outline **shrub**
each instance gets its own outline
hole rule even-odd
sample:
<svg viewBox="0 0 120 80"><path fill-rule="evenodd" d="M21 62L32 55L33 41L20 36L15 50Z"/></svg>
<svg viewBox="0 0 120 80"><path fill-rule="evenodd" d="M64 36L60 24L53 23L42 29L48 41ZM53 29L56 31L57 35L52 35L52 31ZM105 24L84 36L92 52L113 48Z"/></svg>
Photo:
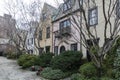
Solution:
<svg viewBox="0 0 120 80"><path fill-rule="evenodd" d="M116 54L117 52L117 55L114 61L114 72L115 74L114 75L116 80L120 80L120 47L118 48Z"/></svg>
<svg viewBox="0 0 120 80"><path fill-rule="evenodd" d="M44 53L42 54L38 57L37 58L35 62L35 64L42 67L46 67L50 66L50 62L53 56L53 53Z"/></svg>
<svg viewBox="0 0 120 80"><path fill-rule="evenodd" d="M51 67L54 69L59 69L63 71L66 71L77 70L81 64L82 53L77 51L68 51L64 52L59 55L54 57L51 61Z"/></svg>
<svg viewBox="0 0 120 80"><path fill-rule="evenodd" d="M96 68L93 64L93 63L90 62L90 63L83 64L80 68L79 70L81 74L85 76L86 77L90 78L91 77L95 77L97 73L97 69Z"/></svg>
<svg viewBox="0 0 120 80"><path fill-rule="evenodd" d="M64 73L60 70L53 70L50 68L46 68L41 72L41 76L47 79L54 80L58 80L64 77Z"/></svg>
<svg viewBox="0 0 120 80"><path fill-rule="evenodd" d="M26 57L30 56L28 54L24 54L22 55L21 55L17 61L20 66L22 66L24 63L26 59Z"/></svg>
<svg viewBox="0 0 120 80"><path fill-rule="evenodd" d="M26 62L23 64L22 68L27 68L33 66L35 63L35 57L33 56L29 56L28 58L28 62L26 59Z"/></svg>
<svg viewBox="0 0 120 80"><path fill-rule="evenodd" d="M103 77L99 80L114 80L108 77Z"/></svg>
<svg viewBox="0 0 120 80"><path fill-rule="evenodd" d="M88 79L87 77L85 80L101 80L97 77L92 77Z"/></svg>
<svg viewBox="0 0 120 80"><path fill-rule="evenodd" d="M74 70L70 71L64 72L64 77L66 77L64 78L69 77L73 74L78 73L78 70Z"/></svg>
<svg viewBox="0 0 120 80"><path fill-rule="evenodd" d="M89 59L85 58L81 60L81 64L84 65L82 64L88 63L88 60Z"/></svg>
<svg viewBox="0 0 120 80"><path fill-rule="evenodd" d="M116 52L117 54L117 50L120 45L120 39L119 37L115 44L113 44L112 48L109 50L106 56L106 60L105 58L106 63L104 63L108 66L107 67L111 66L109 67L114 67L113 64L114 66L114 61L117 55Z"/></svg>
<svg viewBox="0 0 120 80"><path fill-rule="evenodd" d="M83 76L78 73L75 73L77 74L73 74L71 77L71 80L85 80L84 77L85 76Z"/></svg>
<svg viewBox="0 0 120 80"><path fill-rule="evenodd" d="M53 69L49 67L46 67L46 69L45 67L41 73L42 74L49 72Z"/></svg>
<svg viewBox="0 0 120 80"><path fill-rule="evenodd" d="M23 67L21 68L26 68L30 67L34 65L36 60L36 56L34 55L24 54L20 56L18 60L18 64L21 66Z"/></svg>
<svg viewBox="0 0 120 80"><path fill-rule="evenodd" d="M6 54L6 57L9 59L16 59L17 57L17 53L13 52L10 52Z"/></svg>

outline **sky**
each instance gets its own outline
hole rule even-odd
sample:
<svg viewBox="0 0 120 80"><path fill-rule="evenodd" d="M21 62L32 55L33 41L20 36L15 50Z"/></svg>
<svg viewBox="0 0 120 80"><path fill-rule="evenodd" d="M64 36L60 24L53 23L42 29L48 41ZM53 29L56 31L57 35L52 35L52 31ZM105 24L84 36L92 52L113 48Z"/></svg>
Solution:
<svg viewBox="0 0 120 80"><path fill-rule="evenodd" d="M5 8L6 7L5 1L8 1L8 0L0 0L0 14L2 16L4 13L7 13L7 12ZM57 6L57 2L62 3L62 0L40 0L43 3L45 2L55 7L59 7ZM25 3L29 4L31 2L31 0L23 0ZM10 1L10 0L9 0Z"/></svg>

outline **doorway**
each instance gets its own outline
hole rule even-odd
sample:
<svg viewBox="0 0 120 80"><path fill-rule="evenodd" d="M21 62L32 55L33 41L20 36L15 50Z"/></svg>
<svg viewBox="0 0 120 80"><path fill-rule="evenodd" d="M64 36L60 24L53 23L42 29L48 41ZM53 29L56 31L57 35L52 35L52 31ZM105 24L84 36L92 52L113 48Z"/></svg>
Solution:
<svg viewBox="0 0 120 80"><path fill-rule="evenodd" d="M64 46L61 46L60 49L60 53L67 51L66 50Z"/></svg>

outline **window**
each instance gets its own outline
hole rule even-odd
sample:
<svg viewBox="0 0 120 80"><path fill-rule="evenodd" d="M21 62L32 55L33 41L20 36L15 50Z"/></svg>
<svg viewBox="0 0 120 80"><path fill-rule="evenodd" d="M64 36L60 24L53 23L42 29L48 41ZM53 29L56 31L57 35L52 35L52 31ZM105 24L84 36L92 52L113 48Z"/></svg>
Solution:
<svg viewBox="0 0 120 80"><path fill-rule="evenodd" d="M83 0L77 0L80 1L79 4L79 6L82 6L83 4Z"/></svg>
<svg viewBox="0 0 120 80"><path fill-rule="evenodd" d="M29 38L28 40L28 46L29 44Z"/></svg>
<svg viewBox="0 0 120 80"><path fill-rule="evenodd" d="M73 44L71 44L71 50L73 51L77 51L77 43Z"/></svg>
<svg viewBox="0 0 120 80"><path fill-rule="evenodd" d="M88 19L89 22L90 27L91 26L99 24L98 23L98 8L96 7L91 9L90 9L88 13L88 15L89 21Z"/></svg>
<svg viewBox="0 0 120 80"><path fill-rule="evenodd" d="M28 50L28 54L33 54L33 50Z"/></svg>
<svg viewBox="0 0 120 80"><path fill-rule="evenodd" d="M65 11L69 10L72 6L72 0L66 0L63 5L63 11Z"/></svg>
<svg viewBox="0 0 120 80"><path fill-rule="evenodd" d="M39 55L43 53L44 48L39 48Z"/></svg>
<svg viewBox="0 0 120 80"><path fill-rule="evenodd" d="M50 38L50 27L47 27L46 32L46 38Z"/></svg>
<svg viewBox="0 0 120 80"><path fill-rule="evenodd" d="M46 13L43 13L42 16L42 20L44 21L47 17Z"/></svg>
<svg viewBox="0 0 120 80"><path fill-rule="evenodd" d="M54 48L54 52L57 56L58 54L58 46L55 46Z"/></svg>
<svg viewBox="0 0 120 80"><path fill-rule="evenodd" d="M68 20L65 20L61 22L60 23L60 29L65 29L63 28L70 27L71 26L70 19L66 19Z"/></svg>
<svg viewBox="0 0 120 80"><path fill-rule="evenodd" d="M42 31L43 30L39 31L39 39L42 40Z"/></svg>
<svg viewBox="0 0 120 80"><path fill-rule="evenodd" d="M33 44L33 38L31 38L31 44Z"/></svg>
<svg viewBox="0 0 120 80"><path fill-rule="evenodd" d="M46 47L46 53L50 52L50 46L46 46L45 49Z"/></svg>
<svg viewBox="0 0 120 80"><path fill-rule="evenodd" d="M118 16L120 19L120 0L117 0L116 11L117 18Z"/></svg>
<svg viewBox="0 0 120 80"><path fill-rule="evenodd" d="M31 27L29 33L32 33L32 30Z"/></svg>

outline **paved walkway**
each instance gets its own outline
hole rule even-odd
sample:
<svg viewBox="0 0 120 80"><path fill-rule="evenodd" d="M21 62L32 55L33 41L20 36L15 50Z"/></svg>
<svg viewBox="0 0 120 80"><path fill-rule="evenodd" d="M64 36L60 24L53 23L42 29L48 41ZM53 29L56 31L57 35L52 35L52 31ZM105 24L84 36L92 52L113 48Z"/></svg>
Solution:
<svg viewBox="0 0 120 80"><path fill-rule="evenodd" d="M0 57L0 80L43 80L39 78L41 77L35 75L37 74L34 72L24 70L20 69L20 68L17 64L15 60L9 60L3 57Z"/></svg>

